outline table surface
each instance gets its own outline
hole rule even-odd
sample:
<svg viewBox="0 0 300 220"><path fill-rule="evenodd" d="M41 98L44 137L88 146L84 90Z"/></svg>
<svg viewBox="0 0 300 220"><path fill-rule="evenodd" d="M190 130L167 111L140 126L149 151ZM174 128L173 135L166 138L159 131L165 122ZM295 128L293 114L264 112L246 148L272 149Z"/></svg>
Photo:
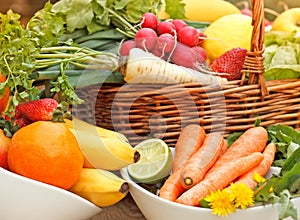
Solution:
<svg viewBox="0 0 300 220"><path fill-rule="evenodd" d="M144 220L146 219L140 211L133 200L130 194L129 194L119 202L116 204L112 206L102 208L102 211L95 216L87 220Z"/></svg>

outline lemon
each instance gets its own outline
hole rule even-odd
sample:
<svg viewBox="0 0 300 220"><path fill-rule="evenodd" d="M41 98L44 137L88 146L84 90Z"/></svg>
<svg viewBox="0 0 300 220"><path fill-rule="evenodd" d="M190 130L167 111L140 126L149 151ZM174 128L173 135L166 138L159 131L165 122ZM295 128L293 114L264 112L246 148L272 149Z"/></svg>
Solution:
<svg viewBox="0 0 300 220"><path fill-rule="evenodd" d="M252 18L246 15L240 14L230 14L232 15L227 15L220 18L210 24L204 32L207 36L207 39L203 42L203 47L206 51L208 60L210 62L221 56L225 52L233 48L240 47L245 49L250 50L251 39L253 27L251 23L252 23Z"/></svg>
<svg viewBox="0 0 300 220"><path fill-rule="evenodd" d="M157 183L170 174L172 166L173 159L172 155L171 150L168 146L163 140L155 138L151 138L153 139L148 139L141 142L137 145L135 147L140 154L140 160L136 163L132 164L127 167L129 175L141 183L147 183L152 184Z"/></svg>
<svg viewBox="0 0 300 220"><path fill-rule="evenodd" d="M240 9L236 6L228 1L220 0L182 0L182 3L185 4L184 8L186 20L204 22L212 22L223 16L230 14L241 14ZM158 18L161 19L166 19L170 18L170 16L165 10L166 8L165 1L162 1L162 6L158 14Z"/></svg>

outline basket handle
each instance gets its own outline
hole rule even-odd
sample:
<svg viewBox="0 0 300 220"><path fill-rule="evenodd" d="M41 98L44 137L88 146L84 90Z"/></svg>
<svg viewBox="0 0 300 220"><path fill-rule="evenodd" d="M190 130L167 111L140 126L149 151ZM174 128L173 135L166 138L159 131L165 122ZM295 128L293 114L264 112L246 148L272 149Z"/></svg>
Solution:
<svg viewBox="0 0 300 220"><path fill-rule="evenodd" d="M260 85L262 99L269 94L264 77L264 58L263 56L264 48L264 2L263 0L252 0L252 12L253 10L252 23L253 29L250 47L250 49L247 53L242 71L242 77L241 84L244 84L246 72L249 73L248 84L254 84L259 83Z"/></svg>

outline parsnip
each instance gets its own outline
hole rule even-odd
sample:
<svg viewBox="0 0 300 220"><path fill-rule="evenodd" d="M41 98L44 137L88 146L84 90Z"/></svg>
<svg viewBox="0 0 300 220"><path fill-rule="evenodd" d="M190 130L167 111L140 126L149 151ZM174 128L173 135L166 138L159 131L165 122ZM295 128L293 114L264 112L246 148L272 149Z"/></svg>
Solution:
<svg viewBox="0 0 300 220"><path fill-rule="evenodd" d="M146 52L141 49L137 48L132 48L129 54L125 75L125 81L132 83L163 83L168 84L181 83L198 82L202 84L217 84L228 81L225 78L200 72L189 68L187 68L170 63L155 56L152 53Z"/></svg>

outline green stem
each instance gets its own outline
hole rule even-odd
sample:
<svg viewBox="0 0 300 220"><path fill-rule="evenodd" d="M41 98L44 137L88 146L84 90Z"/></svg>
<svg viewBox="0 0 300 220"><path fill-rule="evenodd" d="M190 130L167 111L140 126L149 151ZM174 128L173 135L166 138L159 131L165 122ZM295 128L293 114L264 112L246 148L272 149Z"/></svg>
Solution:
<svg viewBox="0 0 300 220"><path fill-rule="evenodd" d="M104 7L106 8L105 9L109 11L109 13L113 15L115 17L122 22L123 25L124 23L125 29L126 30L133 30L134 32L138 32L137 31L134 26L133 26L125 19L114 11L109 8Z"/></svg>

